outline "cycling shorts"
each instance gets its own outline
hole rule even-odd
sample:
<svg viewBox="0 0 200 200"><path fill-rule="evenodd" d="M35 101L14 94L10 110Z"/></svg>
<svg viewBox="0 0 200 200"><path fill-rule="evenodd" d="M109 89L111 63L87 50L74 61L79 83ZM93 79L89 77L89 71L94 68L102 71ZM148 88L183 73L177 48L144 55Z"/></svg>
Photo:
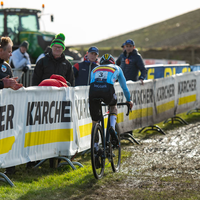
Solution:
<svg viewBox="0 0 200 200"><path fill-rule="evenodd" d="M98 100L96 99L103 99L103 102L108 105L111 106L115 106L117 103L117 98L115 92L114 86L112 84L104 83L97 83L93 82L92 84L91 82L89 93L89 108L91 117L93 121L97 121L101 119L102 113L101 106L101 102Z"/></svg>

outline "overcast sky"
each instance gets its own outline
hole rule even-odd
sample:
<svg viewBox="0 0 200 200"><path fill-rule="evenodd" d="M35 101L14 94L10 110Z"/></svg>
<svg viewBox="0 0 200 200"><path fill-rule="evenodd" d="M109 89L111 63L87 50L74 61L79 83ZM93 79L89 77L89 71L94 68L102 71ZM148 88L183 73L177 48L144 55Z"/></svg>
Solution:
<svg viewBox="0 0 200 200"><path fill-rule="evenodd" d="M44 14L54 14L54 23L50 22L50 17L47 15L42 17L45 30L53 32L57 34L61 32L65 34L66 38L65 43L66 45L83 44L87 44L105 39L128 32L174 17L200 8L200 0L192 0L188 1L178 0L140 0L136 1L132 0L125 0L121 1L111 0L103 0L99 1L91 0L59 0L55 1L47 0L36 0L32 1L22 0L4 0L4 8L11 7L18 7L29 8L42 9L42 4L45 4Z"/></svg>

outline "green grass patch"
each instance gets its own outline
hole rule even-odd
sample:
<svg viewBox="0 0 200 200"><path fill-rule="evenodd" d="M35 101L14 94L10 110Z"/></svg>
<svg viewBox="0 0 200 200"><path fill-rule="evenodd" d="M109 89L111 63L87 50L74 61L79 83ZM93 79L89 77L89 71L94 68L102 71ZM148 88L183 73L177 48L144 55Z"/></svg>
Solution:
<svg viewBox="0 0 200 200"><path fill-rule="evenodd" d="M105 177L99 181L94 178L91 165L90 155L83 156L82 158L79 154L74 161L79 162L85 166L82 168L76 165L77 170L73 170L69 165L63 165L62 167L55 169L49 168L49 162L47 161L39 167L35 169L26 169L26 165L22 165L16 166L16 173L9 177L15 186L13 188L7 183L0 181L0 200L27 199L32 199L36 200L38 199L43 200L58 199L65 199L74 198L77 196L88 195L91 191L91 189L95 190L97 188L101 187L107 181L113 178L114 173L112 171L110 164L106 165L105 173ZM122 163L131 153L122 150ZM1 169L0 172L4 172L4 169Z"/></svg>

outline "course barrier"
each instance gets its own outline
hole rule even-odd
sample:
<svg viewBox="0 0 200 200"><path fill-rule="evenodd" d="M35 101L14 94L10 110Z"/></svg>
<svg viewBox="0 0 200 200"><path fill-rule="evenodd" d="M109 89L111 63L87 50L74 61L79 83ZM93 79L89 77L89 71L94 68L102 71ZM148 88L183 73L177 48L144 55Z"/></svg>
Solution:
<svg viewBox="0 0 200 200"><path fill-rule="evenodd" d="M17 91L9 89L0 90L0 168L4 168L38 160L61 156L73 156L77 151L81 152L90 148L91 132L92 125L89 111L88 98L89 86L84 86L72 88L40 87L34 87L22 88ZM137 82L128 81L127 84L131 94L131 98L134 103L133 109L129 116L126 116L126 106L118 106L118 121L121 131L125 132L139 128L152 125L158 123L174 116L180 113L186 112L194 108L199 107L200 101L200 72L191 72L189 73L179 74L164 78L152 80L146 80L144 86ZM125 98L120 86L117 82L115 85L117 97L119 102L124 102Z"/></svg>

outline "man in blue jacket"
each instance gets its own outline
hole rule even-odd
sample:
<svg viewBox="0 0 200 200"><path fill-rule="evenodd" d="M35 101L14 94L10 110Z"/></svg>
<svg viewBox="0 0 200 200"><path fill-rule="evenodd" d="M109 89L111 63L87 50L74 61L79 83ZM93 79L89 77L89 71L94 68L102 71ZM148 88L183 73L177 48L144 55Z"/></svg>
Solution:
<svg viewBox="0 0 200 200"><path fill-rule="evenodd" d="M129 80L136 81L140 80L143 85L143 80L145 79L146 75L146 71L145 65L143 61L142 57L135 48L135 44L133 40L129 39L124 43L125 47L125 50L118 58L116 62L117 65L121 67L127 82ZM138 78L138 73L140 70L141 74Z"/></svg>
<svg viewBox="0 0 200 200"><path fill-rule="evenodd" d="M93 69L97 66L97 61L99 53L98 48L94 46L92 47L90 47L87 53L84 57L84 61L80 63L76 63L73 67L74 74L75 80L75 86L82 86L89 85L90 83L90 74Z"/></svg>

